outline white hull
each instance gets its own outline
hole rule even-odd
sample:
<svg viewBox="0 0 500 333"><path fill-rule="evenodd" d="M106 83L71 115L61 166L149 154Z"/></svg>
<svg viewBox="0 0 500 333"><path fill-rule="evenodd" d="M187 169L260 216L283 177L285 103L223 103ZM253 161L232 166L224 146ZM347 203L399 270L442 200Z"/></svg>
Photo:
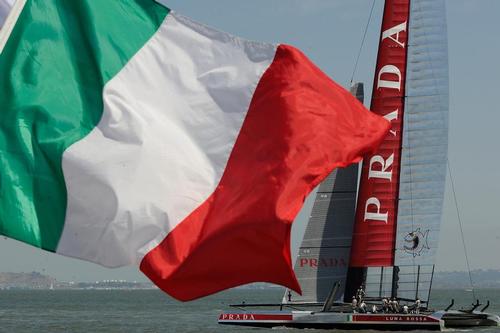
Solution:
<svg viewBox="0 0 500 333"><path fill-rule="evenodd" d="M448 311L443 311L436 313L444 322L446 328L468 328L475 327L496 326L500 326L500 317L497 315L484 312L477 311L469 312L452 310Z"/></svg>
<svg viewBox="0 0 500 333"><path fill-rule="evenodd" d="M327 312L299 311L236 311L232 312L225 312L220 315L218 320L219 324L264 327L279 327L314 328L331 329L335 328L344 329L407 330L441 330L444 326L444 321L432 315L414 314L370 314Z"/></svg>

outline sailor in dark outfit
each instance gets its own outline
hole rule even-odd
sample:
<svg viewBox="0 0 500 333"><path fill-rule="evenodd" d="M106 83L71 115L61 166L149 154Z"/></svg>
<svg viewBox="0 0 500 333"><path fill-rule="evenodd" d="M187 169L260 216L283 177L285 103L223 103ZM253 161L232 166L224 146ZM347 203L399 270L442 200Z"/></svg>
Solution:
<svg viewBox="0 0 500 333"><path fill-rule="evenodd" d="M362 285L361 287L359 287L356 293L356 298L358 301L358 303L361 303L363 301L365 294L365 292Z"/></svg>

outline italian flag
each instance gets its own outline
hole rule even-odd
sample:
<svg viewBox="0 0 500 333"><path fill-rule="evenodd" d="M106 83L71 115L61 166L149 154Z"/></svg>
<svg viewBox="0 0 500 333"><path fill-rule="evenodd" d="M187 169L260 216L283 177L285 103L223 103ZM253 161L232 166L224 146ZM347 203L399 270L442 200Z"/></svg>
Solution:
<svg viewBox="0 0 500 333"><path fill-rule="evenodd" d="M300 290L291 266L290 249L291 224L307 194L336 167L343 167L360 160L365 153L373 151L389 129L388 122L368 111L346 91L326 76L299 51L293 47L248 41L197 23L152 0L17 0L0 32L0 233L42 249L112 267L136 264L159 287L177 299L189 300L242 284L258 281L272 282ZM10 0L2 0L3 15Z"/></svg>

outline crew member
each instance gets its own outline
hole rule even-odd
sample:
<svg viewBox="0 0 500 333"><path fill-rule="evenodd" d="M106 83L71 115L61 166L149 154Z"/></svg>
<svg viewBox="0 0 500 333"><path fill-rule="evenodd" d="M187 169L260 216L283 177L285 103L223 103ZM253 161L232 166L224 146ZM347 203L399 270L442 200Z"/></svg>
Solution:
<svg viewBox="0 0 500 333"><path fill-rule="evenodd" d="M382 299L383 312L385 313L389 312L390 308L390 305L387 299L385 298Z"/></svg>
<svg viewBox="0 0 500 333"><path fill-rule="evenodd" d="M356 312L358 303L357 299L353 296L352 299L352 304L351 302L352 306L353 312Z"/></svg>
<svg viewBox="0 0 500 333"><path fill-rule="evenodd" d="M360 289L362 288L358 288L356 292L355 297L359 302L361 301L360 298Z"/></svg>
<svg viewBox="0 0 500 333"><path fill-rule="evenodd" d="M359 308L360 312L362 313L366 313L367 311L366 307L366 303L365 302L361 302Z"/></svg>
<svg viewBox="0 0 500 333"><path fill-rule="evenodd" d="M393 298L393 299L391 303L392 308L394 312L395 313L399 313L399 306L398 302L396 298Z"/></svg>
<svg viewBox="0 0 500 333"><path fill-rule="evenodd" d="M420 313L420 310L421 302L419 298L417 298L415 302L415 313L418 314Z"/></svg>
<svg viewBox="0 0 500 333"><path fill-rule="evenodd" d="M356 294L356 298L357 298L359 303L361 303L363 301L365 294L365 290L364 292L363 286L360 286L357 291Z"/></svg>

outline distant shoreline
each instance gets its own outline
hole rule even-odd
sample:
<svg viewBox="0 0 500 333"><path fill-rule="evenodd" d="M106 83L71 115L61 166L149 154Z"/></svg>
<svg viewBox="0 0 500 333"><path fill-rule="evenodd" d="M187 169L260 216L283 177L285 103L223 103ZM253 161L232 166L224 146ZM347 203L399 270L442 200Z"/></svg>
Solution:
<svg viewBox="0 0 500 333"><path fill-rule="evenodd" d="M158 289L155 285L150 282L143 282L120 280L104 280L91 282L59 281L53 277L36 272L24 273L7 273L0 273L0 290L106 290L153 290ZM467 272L451 271L453 272L435 272L432 289L437 290L448 290L459 289L466 290L471 288L469 280L469 276ZM500 270L492 270L475 270L471 272L475 289L500 289ZM272 289L281 289L282 287L266 283L255 283L239 287L235 289L247 290Z"/></svg>

